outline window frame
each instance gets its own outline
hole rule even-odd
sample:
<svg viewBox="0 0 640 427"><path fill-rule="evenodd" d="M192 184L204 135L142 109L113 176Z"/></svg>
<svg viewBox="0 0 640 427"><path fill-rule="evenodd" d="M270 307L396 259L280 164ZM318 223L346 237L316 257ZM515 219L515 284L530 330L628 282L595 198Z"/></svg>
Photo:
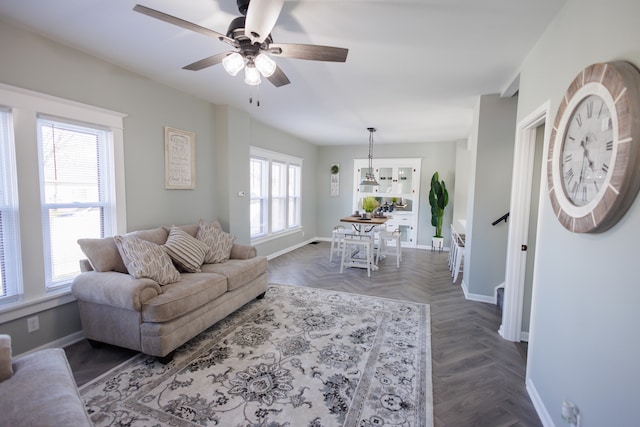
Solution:
<svg viewBox="0 0 640 427"><path fill-rule="evenodd" d="M262 225L266 224L266 230L259 234L250 233L251 243L255 244L297 232L301 230L302 186L303 159L253 146L250 149L250 162L260 161L267 166L263 168L267 175L265 181L261 182L262 188L266 187L268 193L266 197L266 208L262 213ZM274 195L276 192L274 186L278 183L274 178L274 167L280 169L281 173L279 190L285 193ZM291 169L292 165L297 170L295 186L292 187L299 192L295 195L289 194L292 190L291 179ZM276 210L276 202L282 211L278 222L274 216ZM291 222L291 203L295 206L293 220ZM251 202L255 201L253 186L251 192ZM254 229L254 224L250 223L250 229ZM250 185L254 185L250 176Z"/></svg>
<svg viewBox="0 0 640 427"><path fill-rule="evenodd" d="M14 138L21 143L15 145L19 208L19 233L22 237L21 246L21 261L24 266L30 265L22 271L23 292L18 300L0 304L0 324L75 301L68 286L47 290L45 284L45 265L43 253L39 165L36 119L39 114L79 123L89 123L109 129L112 135L112 157L114 180L111 190L114 194L116 204L113 231L118 234L126 232L126 202L124 170L124 134L123 129L125 114L45 94L0 83L0 105L8 106L14 112Z"/></svg>
<svg viewBox="0 0 640 427"><path fill-rule="evenodd" d="M45 268L45 284L47 291L68 287L75 276L68 278L54 278L54 255L52 237L53 231L50 212L65 209L98 209L100 213L100 225L96 235L88 235L78 236L78 238L100 238L116 234L114 231L115 201L110 188L113 181L113 165L111 152L112 140L111 131L99 125L77 122L44 115L38 115L36 122L38 137L42 227ZM44 137L42 133L43 127L49 125L62 132L69 132L86 133L95 136L97 148L97 164L98 200L90 202L67 201L63 202L47 202L48 184L45 171L45 160ZM79 273L79 268L74 273ZM74 214L73 218L79 216Z"/></svg>

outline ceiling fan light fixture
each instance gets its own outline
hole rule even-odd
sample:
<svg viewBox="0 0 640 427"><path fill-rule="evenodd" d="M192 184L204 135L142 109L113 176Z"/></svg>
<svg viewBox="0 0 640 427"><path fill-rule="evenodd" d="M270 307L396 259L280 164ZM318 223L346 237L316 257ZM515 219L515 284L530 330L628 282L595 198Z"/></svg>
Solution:
<svg viewBox="0 0 640 427"><path fill-rule="evenodd" d="M236 76L241 69L245 66L245 62L243 57L239 52L234 52L227 56L222 60L222 64L225 70L232 76Z"/></svg>
<svg viewBox="0 0 640 427"><path fill-rule="evenodd" d="M275 62L267 55L263 53L259 53L254 60L255 66L262 75L267 78L271 76L275 71L277 66Z"/></svg>
<svg viewBox="0 0 640 427"><path fill-rule="evenodd" d="M255 66L254 64L250 63L245 67L245 80L244 80L247 85L259 85L261 82L260 74L258 70Z"/></svg>

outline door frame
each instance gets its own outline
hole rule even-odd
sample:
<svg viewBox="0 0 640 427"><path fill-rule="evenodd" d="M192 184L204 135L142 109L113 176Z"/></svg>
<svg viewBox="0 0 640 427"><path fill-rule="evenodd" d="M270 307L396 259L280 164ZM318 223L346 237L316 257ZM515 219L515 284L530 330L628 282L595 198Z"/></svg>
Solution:
<svg viewBox="0 0 640 427"><path fill-rule="evenodd" d="M549 116L550 100L548 100L519 122L516 128L516 135L510 205L510 217L508 235L504 298L503 300L502 323L498 332L506 340L517 342L521 341L522 335L522 319L524 300L526 261L526 252L521 250L521 246L527 242L530 217L530 211L532 192L533 169L537 128L546 123L544 139L546 145L551 132ZM545 171L541 174L540 199L545 193L543 184L546 176ZM543 149L543 169L547 167L546 153Z"/></svg>

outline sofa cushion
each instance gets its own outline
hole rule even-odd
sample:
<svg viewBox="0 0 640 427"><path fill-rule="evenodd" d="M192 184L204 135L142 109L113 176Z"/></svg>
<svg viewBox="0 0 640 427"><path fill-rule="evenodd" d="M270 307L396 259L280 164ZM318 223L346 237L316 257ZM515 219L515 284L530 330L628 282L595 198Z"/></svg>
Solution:
<svg viewBox="0 0 640 427"><path fill-rule="evenodd" d="M166 242L162 247L167 253L178 267L184 271L189 272L199 272L201 266L204 261L208 246L201 241L190 235L179 227L171 226L168 238Z"/></svg>
<svg viewBox="0 0 640 427"><path fill-rule="evenodd" d="M260 256L258 257L243 260L231 259L223 263L209 264L204 264L201 268L203 272L208 272L220 274L227 278L227 285L228 291L232 291L240 287L261 275L263 273L267 271L267 258Z"/></svg>
<svg viewBox="0 0 640 427"><path fill-rule="evenodd" d="M130 275L136 278L149 278L163 285L175 282L180 279L180 274L165 251L158 245L152 242L128 235L122 236L117 234L114 238L117 247Z"/></svg>
<svg viewBox="0 0 640 427"><path fill-rule="evenodd" d="M208 303L223 294L227 291L227 281L224 276L212 273L182 273L180 281L163 287L163 294L152 299L143 304L142 311L142 317L145 322L165 322L181 316L192 311L201 306Z"/></svg>
<svg viewBox="0 0 640 427"><path fill-rule="evenodd" d="M127 269L119 253L113 237L101 238L103 239L89 238L79 239L77 242L89 261L93 270L100 272L115 271L123 273L127 273Z"/></svg>
<svg viewBox="0 0 640 427"><path fill-rule="evenodd" d="M225 232L220 228L216 221L215 223L206 223L202 220L199 221L199 229L196 238L204 243L208 246L208 250L204 260L205 263L219 263L228 261L235 238L235 236Z"/></svg>
<svg viewBox="0 0 640 427"><path fill-rule="evenodd" d="M0 382L4 381L8 379L13 375L12 362L11 341L11 337L8 335L0 335Z"/></svg>

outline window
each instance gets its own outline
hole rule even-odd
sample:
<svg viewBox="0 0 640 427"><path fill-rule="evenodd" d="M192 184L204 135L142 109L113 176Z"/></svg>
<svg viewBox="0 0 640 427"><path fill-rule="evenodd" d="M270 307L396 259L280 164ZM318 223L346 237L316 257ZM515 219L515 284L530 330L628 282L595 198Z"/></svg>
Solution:
<svg viewBox="0 0 640 427"><path fill-rule="evenodd" d="M109 184L112 180L109 162L110 132L103 128L91 125L72 123L40 116L37 121L40 167L42 222L45 262L45 277L47 289L68 285L79 272L79 260L84 257L76 240L82 238L101 238L113 234L111 227L114 209Z"/></svg>
<svg viewBox="0 0 640 427"><path fill-rule="evenodd" d="M19 237L17 191L12 115L10 111L0 107L0 302L16 300L22 292L22 276Z"/></svg>
<svg viewBox="0 0 640 427"><path fill-rule="evenodd" d="M0 83L0 324L74 301L70 291L70 282L79 272L79 259L85 257L76 241L80 238L101 237L126 232L126 209L124 171L124 138L123 127L125 114Z"/></svg>
<svg viewBox="0 0 640 427"><path fill-rule="evenodd" d="M252 239L264 238L298 229L301 225L301 181L302 159L297 158L252 147L250 162L250 184L251 188L250 215L251 235Z"/></svg>

